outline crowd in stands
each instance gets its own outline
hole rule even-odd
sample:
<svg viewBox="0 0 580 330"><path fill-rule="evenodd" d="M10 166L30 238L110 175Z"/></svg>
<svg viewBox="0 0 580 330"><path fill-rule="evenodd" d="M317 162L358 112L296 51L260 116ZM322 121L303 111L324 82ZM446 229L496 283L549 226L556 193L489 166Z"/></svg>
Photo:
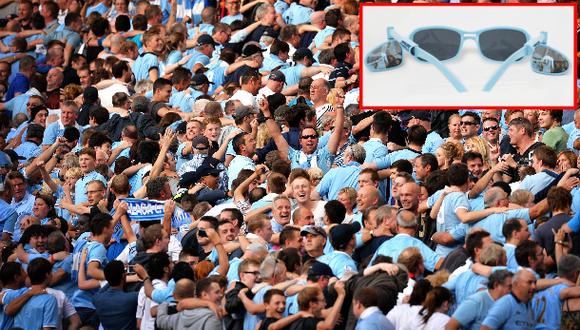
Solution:
<svg viewBox="0 0 580 330"><path fill-rule="evenodd" d="M86 0L0 0L0 329L209 329L248 330L303 329L579 329L580 315L580 111L528 109L516 110L364 110L359 107L359 2L352 0L223 0Z"/></svg>

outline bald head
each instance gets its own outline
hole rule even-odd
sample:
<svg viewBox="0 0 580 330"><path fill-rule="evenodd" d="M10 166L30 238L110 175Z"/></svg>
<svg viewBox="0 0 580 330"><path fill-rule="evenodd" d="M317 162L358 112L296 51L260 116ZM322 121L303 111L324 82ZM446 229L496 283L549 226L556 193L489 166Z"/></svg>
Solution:
<svg viewBox="0 0 580 330"><path fill-rule="evenodd" d="M325 13L324 11L317 11L313 13L312 13L310 17L311 19L311 23L314 25L320 25L324 23Z"/></svg>
<svg viewBox="0 0 580 330"><path fill-rule="evenodd" d="M397 215L397 222L398 232L407 232L412 231L413 233L416 229L417 225L417 218L413 212L406 210L400 210Z"/></svg>
<svg viewBox="0 0 580 330"><path fill-rule="evenodd" d="M525 303L531 300L534 294L536 288L536 284L537 280L534 274L530 271L524 268L516 273L513 278L512 289L512 293L521 301Z"/></svg>
<svg viewBox="0 0 580 330"><path fill-rule="evenodd" d="M308 209L303 207L298 207L294 212L292 216L293 221L294 225L300 226L300 227L308 225L314 225L314 216L312 211Z"/></svg>
<svg viewBox="0 0 580 330"><path fill-rule="evenodd" d="M378 189L372 186L365 186L360 188L357 194L357 209L362 212L371 206L377 206L379 203L379 193Z"/></svg>
<svg viewBox="0 0 580 330"><path fill-rule="evenodd" d="M484 199L484 203L486 207L491 207L506 206L509 204L508 195L504 190L498 187L493 187L489 189L485 192Z"/></svg>
<svg viewBox="0 0 580 330"><path fill-rule="evenodd" d="M180 301L180 300L188 298L192 298L194 297L195 289L195 284L192 280L185 278L183 278L178 281L175 285L175 287L173 295L176 301Z"/></svg>
<svg viewBox="0 0 580 330"><path fill-rule="evenodd" d="M402 185L402 186L399 190L399 195L401 206L405 209L410 211L416 213L419 203L420 186L414 182L409 182Z"/></svg>

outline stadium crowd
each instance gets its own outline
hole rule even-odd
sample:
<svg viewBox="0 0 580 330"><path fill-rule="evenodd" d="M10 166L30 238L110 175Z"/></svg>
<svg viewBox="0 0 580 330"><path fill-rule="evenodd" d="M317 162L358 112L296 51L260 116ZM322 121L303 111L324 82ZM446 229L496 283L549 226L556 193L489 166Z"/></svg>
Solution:
<svg viewBox="0 0 580 330"><path fill-rule="evenodd" d="M366 111L359 108L359 3L353 0L253 0L191 0L87 0L0 0L0 284L0 330L17 329L292 329L579 329L580 317L580 111L544 110L412 110Z"/></svg>

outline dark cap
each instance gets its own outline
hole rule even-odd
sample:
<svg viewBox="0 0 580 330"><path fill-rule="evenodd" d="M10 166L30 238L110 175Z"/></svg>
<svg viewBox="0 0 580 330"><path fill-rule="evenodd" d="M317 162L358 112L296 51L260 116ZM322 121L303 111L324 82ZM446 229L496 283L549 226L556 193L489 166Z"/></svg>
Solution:
<svg viewBox="0 0 580 330"><path fill-rule="evenodd" d="M10 156L4 152L0 151L0 167L11 167L12 165L12 160Z"/></svg>
<svg viewBox="0 0 580 330"><path fill-rule="evenodd" d="M308 269L307 274L309 276L326 276L333 277L334 275L331 268L326 264L318 261L314 261L310 266Z"/></svg>
<svg viewBox="0 0 580 330"><path fill-rule="evenodd" d="M239 120L240 119L249 115L253 114L257 114L257 110L256 112L252 107L246 106L238 106L235 111L234 118Z"/></svg>
<svg viewBox="0 0 580 330"><path fill-rule="evenodd" d="M199 36L197 40L197 44L198 46L203 45L208 45L206 44L215 45L216 44L214 40L210 35L206 34L203 34Z"/></svg>
<svg viewBox="0 0 580 330"><path fill-rule="evenodd" d="M6 149L2 151L11 159L12 164L16 163L20 160L24 160L27 158L18 155L14 150L10 149Z"/></svg>
<svg viewBox="0 0 580 330"><path fill-rule="evenodd" d="M201 144L205 146L207 149L209 146L209 142L208 138L202 135L201 136L197 136L192 139L192 147L194 148L199 145Z"/></svg>
<svg viewBox="0 0 580 330"><path fill-rule="evenodd" d="M98 90L94 87L90 86L86 88L83 93L83 99L85 104L94 103L98 100Z"/></svg>
<svg viewBox="0 0 580 330"><path fill-rule="evenodd" d="M301 236L305 236L308 234L312 234L318 236L322 236L326 238L327 237L327 233L326 232L323 228L315 226L306 226L300 231Z"/></svg>
<svg viewBox="0 0 580 330"><path fill-rule="evenodd" d="M424 121L431 121L431 119L430 112L425 110L413 110L412 112L411 110L410 117L408 118L413 118Z"/></svg>
<svg viewBox="0 0 580 330"><path fill-rule="evenodd" d="M208 175L216 175L216 176L220 174L221 170L218 169L208 164L203 164L196 170L196 174L198 178L198 180Z"/></svg>
<svg viewBox="0 0 580 330"><path fill-rule="evenodd" d="M308 58L312 60L314 63L314 59L312 51L307 48L300 48L296 50L293 56L294 61L298 61L303 59L304 58Z"/></svg>
<svg viewBox="0 0 580 330"><path fill-rule="evenodd" d="M256 54L261 53L265 51L265 49L262 49L258 46L254 44L249 44L245 46L242 51L242 55L245 57L248 57Z"/></svg>
<svg viewBox="0 0 580 330"><path fill-rule="evenodd" d="M205 84L213 84L213 82L210 82L206 75L202 73L197 73L199 74L195 74L191 79L191 85L193 86L197 86Z"/></svg>
<svg viewBox="0 0 580 330"><path fill-rule="evenodd" d="M361 227L360 223L356 222L351 223L353 224L339 224L335 226L330 229L330 237L331 243L334 249L344 249L352 238L354 234L360 231Z"/></svg>
<svg viewBox="0 0 580 330"><path fill-rule="evenodd" d="M285 83L286 81L285 74L280 71L274 71L270 73L269 78L271 80L272 80Z"/></svg>

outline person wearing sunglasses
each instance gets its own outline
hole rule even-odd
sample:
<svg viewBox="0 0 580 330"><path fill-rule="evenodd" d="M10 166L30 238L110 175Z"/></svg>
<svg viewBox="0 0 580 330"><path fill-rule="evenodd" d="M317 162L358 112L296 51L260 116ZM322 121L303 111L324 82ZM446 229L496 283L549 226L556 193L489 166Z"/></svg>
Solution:
<svg viewBox="0 0 580 330"><path fill-rule="evenodd" d="M480 128L480 116L473 112L469 111L464 113L461 117L460 127L461 129L461 134L464 141L473 136L477 136Z"/></svg>
<svg viewBox="0 0 580 330"><path fill-rule="evenodd" d="M494 117L488 117L483 120L482 129L482 133L481 135L486 142L489 148L489 158L492 162L496 162L500 154L500 145L499 140L501 129L498 119Z"/></svg>
<svg viewBox="0 0 580 330"><path fill-rule="evenodd" d="M538 122L541 128L541 129L545 130L541 140L542 142L553 149L558 153L562 151L566 148L568 141L569 136L564 130L561 125L562 122L563 110L539 110Z"/></svg>
<svg viewBox="0 0 580 330"><path fill-rule="evenodd" d="M318 167L325 173L329 171L338 150L338 146L342 135L342 130L336 129L332 132L328 141L327 145L323 147L319 146L319 137L315 127L309 126L302 128L300 139L301 150L297 150L290 146L282 135L279 127L272 117L267 101L260 102L260 108L266 119L266 124L279 151L282 156L290 160L292 168L299 168L308 169L312 167ZM333 106L336 114L334 125L336 127L343 127L344 123L344 110L343 106L344 98L344 92L340 91L335 98Z"/></svg>

